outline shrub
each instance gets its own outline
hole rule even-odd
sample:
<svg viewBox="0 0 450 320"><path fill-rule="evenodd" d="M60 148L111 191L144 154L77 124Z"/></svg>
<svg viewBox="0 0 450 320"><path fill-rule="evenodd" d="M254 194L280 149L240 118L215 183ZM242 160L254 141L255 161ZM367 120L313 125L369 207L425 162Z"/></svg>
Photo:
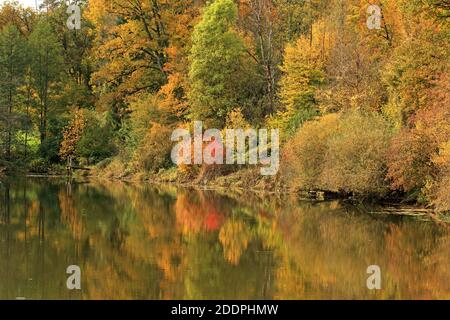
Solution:
<svg viewBox="0 0 450 320"><path fill-rule="evenodd" d="M442 146L438 156L433 159L433 163L438 167L439 173L436 178L436 180L431 191L429 198L439 212L450 212L450 146L450 139L447 143Z"/></svg>
<svg viewBox="0 0 450 320"><path fill-rule="evenodd" d="M86 123L81 136L79 140L76 144L76 156L87 159L89 164L94 164L99 162L114 155L116 150L114 142L114 137L112 127L107 123L102 123L96 116L88 116L86 119Z"/></svg>
<svg viewBox="0 0 450 320"><path fill-rule="evenodd" d="M388 165L389 169L388 176L392 181L392 187L398 189L408 192L421 190L429 182L436 181L439 177L441 170L433 160L438 154L441 146L447 142L450 137L450 109L444 101L448 101L450 97L448 92L450 80L443 78L437 82L437 86L428 93L433 97L430 101L428 106L418 111L410 120L412 128L408 129L404 129L395 137L389 150Z"/></svg>
<svg viewBox="0 0 450 320"><path fill-rule="evenodd" d="M376 113L371 112L351 111L342 115L339 120L336 132L328 141L327 152L325 158L324 169L321 176L321 182L327 190L335 191L352 192L362 194L370 194L383 195L388 189L385 179L386 173L386 164L385 155L391 139L391 129L385 119Z"/></svg>
<svg viewBox="0 0 450 320"><path fill-rule="evenodd" d="M54 118L50 118L48 124L48 130L46 138L42 142L39 147L39 151L40 157L44 159L50 163L59 163L61 160L59 153L60 146L63 140L63 129L67 124L65 120Z"/></svg>
<svg viewBox="0 0 450 320"><path fill-rule="evenodd" d="M39 158L31 160L28 166L28 170L32 173L47 173L49 169L50 165L48 161L46 159Z"/></svg>
<svg viewBox="0 0 450 320"><path fill-rule="evenodd" d="M435 151L436 147L432 140L422 132L414 130L404 129L397 135L394 138L388 152L388 178L392 180L391 185L393 189L409 192L423 188L426 182L431 176L433 169L431 157Z"/></svg>
<svg viewBox="0 0 450 320"><path fill-rule="evenodd" d="M102 177L114 179L124 177L127 169L125 164L119 159L115 157L112 161L108 161L107 165L104 167L99 168L100 170L100 174Z"/></svg>
<svg viewBox="0 0 450 320"><path fill-rule="evenodd" d="M296 135L285 144L282 155L282 174L292 188L305 190L320 189L321 186L319 182L322 171L323 173L328 140L335 134L337 126L338 118L338 114L331 114L323 117L319 120L309 121L298 131Z"/></svg>
<svg viewBox="0 0 450 320"><path fill-rule="evenodd" d="M63 129L63 140L60 147L59 154L61 158L65 160L70 157L75 155L76 146L82 135L86 122L85 115L83 110L76 110L73 115L67 126Z"/></svg>
<svg viewBox="0 0 450 320"><path fill-rule="evenodd" d="M385 155L391 136L391 131L387 122L380 116L372 112L367 113L360 111L351 111L340 115L334 114L325 116L318 120L307 122L287 144L283 152L285 166L283 170L284 175L291 187L307 190L325 190L337 192L352 192L360 194L373 194L380 195L387 191L387 186L385 182L386 166Z"/></svg>
<svg viewBox="0 0 450 320"><path fill-rule="evenodd" d="M432 202L435 206L438 212L450 212L450 191L449 193L450 185L450 170L447 170L442 177L438 183L437 181L436 189L436 193L432 200Z"/></svg>
<svg viewBox="0 0 450 320"><path fill-rule="evenodd" d="M170 143L171 139L172 130L169 128L156 123L153 123L150 130L147 133L135 153L135 157L140 168L151 172L155 172L161 169L170 167L172 165L171 156L172 144Z"/></svg>

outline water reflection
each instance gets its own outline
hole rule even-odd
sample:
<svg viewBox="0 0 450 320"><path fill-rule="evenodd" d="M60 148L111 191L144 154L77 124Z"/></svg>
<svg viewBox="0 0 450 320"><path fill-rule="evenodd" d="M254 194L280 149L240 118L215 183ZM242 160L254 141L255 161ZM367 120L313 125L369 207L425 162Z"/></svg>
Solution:
<svg viewBox="0 0 450 320"><path fill-rule="evenodd" d="M246 194L225 193L146 185L130 185L119 183L97 183L66 185L64 181L44 179L13 180L0 183L0 299L23 297L30 299L354 299L450 299L450 230L434 223L401 218L371 216L352 206L337 202L318 203L302 202L290 197L281 198ZM82 272L82 291L69 291L66 287L66 267L73 264L80 265ZM382 272L382 291L369 291L366 286L367 267L373 264L380 265Z"/></svg>

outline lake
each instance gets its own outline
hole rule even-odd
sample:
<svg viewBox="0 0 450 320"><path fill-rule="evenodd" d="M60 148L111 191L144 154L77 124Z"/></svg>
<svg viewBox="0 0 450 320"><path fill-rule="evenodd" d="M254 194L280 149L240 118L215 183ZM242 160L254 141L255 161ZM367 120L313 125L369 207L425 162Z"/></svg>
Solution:
<svg viewBox="0 0 450 320"><path fill-rule="evenodd" d="M316 202L300 200L293 195L279 196L227 190L209 191L148 184L129 184L117 182L90 182L67 184L63 178L11 178L0 182L0 299L450 299L450 230L448 226L412 218L372 214L373 205L355 205L345 201ZM66 283L68 277L67 268L72 265L80 266L81 274L81 290L68 290ZM380 266L382 290L369 290L366 283L369 276L367 270L370 265Z"/></svg>

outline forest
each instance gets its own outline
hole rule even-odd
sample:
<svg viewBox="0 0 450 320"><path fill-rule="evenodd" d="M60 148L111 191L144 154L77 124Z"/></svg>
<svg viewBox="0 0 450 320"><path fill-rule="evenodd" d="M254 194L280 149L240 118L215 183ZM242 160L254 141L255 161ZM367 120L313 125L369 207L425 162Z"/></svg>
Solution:
<svg viewBox="0 0 450 320"><path fill-rule="evenodd" d="M450 212L450 78L449 74L450 42L450 0L91 0L74 1L81 9L81 28L68 28L68 1L45 0L38 9L24 7L15 1L4 1L0 8L0 175L35 174L46 175L65 174L68 162L90 170L82 173L105 178L200 184L269 190L282 192L315 191L365 198L388 199L424 205L442 213ZM223 130L234 128L280 129L280 170L276 176L262 177L258 168L247 165L173 165L171 133L178 128L193 130L194 121L202 121L205 127ZM371 4L379 8L380 28L368 28Z"/></svg>

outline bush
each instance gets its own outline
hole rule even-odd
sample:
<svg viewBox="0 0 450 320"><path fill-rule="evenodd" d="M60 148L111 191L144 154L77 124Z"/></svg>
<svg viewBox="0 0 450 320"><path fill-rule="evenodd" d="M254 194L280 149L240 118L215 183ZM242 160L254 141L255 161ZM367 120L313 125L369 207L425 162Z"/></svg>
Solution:
<svg viewBox="0 0 450 320"><path fill-rule="evenodd" d="M103 125L96 117L92 116L86 119L86 123L80 139L76 144L76 156L87 159L88 164L95 164L114 155L116 148L115 148L113 131L111 126L107 123Z"/></svg>
<svg viewBox="0 0 450 320"><path fill-rule="evenodd" d="M100 172L99 171L101 177L112 179L117 179L122 178L124 177L127 170L126 166L120 159L116 158L112 159L114 160L109 161L104 165L107 165L103 167L103 165L99 168Z"/></svg>
<svg viewBox="0 0 450 320"><path fill-rule="evenodd" d="M436 181L432 185L432 189L429 198L439 212L450 212L450 191L449 193L450 185L450 140L441 147L440 151L438 156L433 159L433 163L437 166L439 172L436 178Z"/></svg>
<svg viewBox="0 0 450 320"><path fill-rule="evenodd" d="M50 165L48 161L44 159L40 158L36 159L31 160L28 166L28 168L29 172L34 173L38 173L43 174L48 172Z"/></svg>
<svg viewBox="0 0 450 320"><path fill-rule="evenodd" d="M337 132L328 141L327 153L325 157L324 169L321 178L322 183L327 190L336 191L353 192L361 194L371 194L382 195L388 190L388 186L385 181L386 171L386 161L385 157L391 138L391 130L388 123L380 115L370 112L351 111L341 116L338 122Z"/></svg>
<svg viewBox="0 0 450 320"><path fill-rule="evenodd" d="M150 130L147 133L136 151L135 155L139 168L150 172L154 172L172 166L171 156L172 144L170 143L171 139L172 130L169 128L156 123L153 123Z"/></svg>
<svg viewBox="0 0 450 320"><path fill-rule="evenodd" d="M438 212L445 212L449 213L450 211L450 194L449 190L450 186L450 170L447 170L440 180L437 184L436 189L436 194L432 202L435 206Z"/></svg>
<svg viewBox="0 0 450 320"><path fill-rule="evenodd" d="M286 143L283 149L282 158L282 176L286 179L289 186L295 189L310 190L317 189L321 189L320 178L324 169L325 157L328 146L328 141L336 132L338 118L338 114L331 114L325 116L318 120L309 121L297 132L295 136Z"/></svg>
<svg viewBox="0 0 450 320"><path fill-rule="evenodd" d="M360 194L368 194L383 195L388 189L385 181L386 167L385 154L389 144L391 133L388 123L380 116L374 113L367 113L360 111L352 111L347 113L338 115L334 114L325 116L319 120L307 122L287 144L283 152L285 166L283 173L289 184L295 188L306 190L324 190L338 192L352 192Z"/></svg>
<svg viewBox="0 0 450 320"><path fill-rule="evenodd" d="M414 130L404 129L397 135L394 138L388 152L388 178L392 181L391 185L393 189L409 192L419 190L425 186L427 179L431 178L433 169L431 157L437 147L430 138L423 133Z"/></svg>
<svg viewBox="0 0 450 320"><path fill-rule="evenodd" d="M450 110L447 104L441 102L449 100L447 95L447 100L432 103L427 107L418 111L412 119L412 128L408 129L403 129L393 140L388 153L388 176L392 181L392 188L399 189L408 192L415 191L419 191L425 187L427 183L431 183L439 178L441 170L433 160L438 154L441 146L447 142L450 137ZM439 96L437 92L431 91L434 95Z"/></svg>
<svg viewBox="0 0 450 320"><path fill-rule="evenodd" d="M50 163L57 163L61 162L61 159L59 153L60 146L63 140L63 129L68 123L64 120L54 118L50 118L48 124L48 130L46 138L42 142L39 147L39 151L40 157L44 159Z"/></svg>

